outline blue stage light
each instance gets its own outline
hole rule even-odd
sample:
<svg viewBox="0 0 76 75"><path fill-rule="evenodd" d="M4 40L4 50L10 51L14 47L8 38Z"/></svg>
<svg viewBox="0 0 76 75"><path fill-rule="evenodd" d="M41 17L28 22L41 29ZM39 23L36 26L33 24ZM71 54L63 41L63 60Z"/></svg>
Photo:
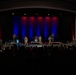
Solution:
<svg viewBox="0 0 76 75"><path fill-rule="evenodd" d="M18 29L19 31L18 25L19 27L18 22L18 17L16 16L14 16L14 25L13 34L17 35L18 37Z"/></svg>

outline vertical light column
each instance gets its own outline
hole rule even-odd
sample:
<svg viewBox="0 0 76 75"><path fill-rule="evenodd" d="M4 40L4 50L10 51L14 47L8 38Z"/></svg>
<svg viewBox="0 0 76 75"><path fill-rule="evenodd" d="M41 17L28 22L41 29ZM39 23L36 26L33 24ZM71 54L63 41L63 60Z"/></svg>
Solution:
<svg viewBox="0 0 76 75"><path fill-rule="evenodd" d="M22 31L22 38L23 40L24 36L26 36L26 21L27 17L22 17L21 20L22 25L21 23Z"/></svg>
<svg viewBox="0 0 76 75"><path fill-rule="evenodd" d="M53 33L55 37L57 33L57 29L58 19L57 17L52 17L52 27L51 31L52 29L52 35Z"/></svg>
<svg viewBox="0 0 76 75"><path fill-rule="evenodd" d="M37 17L37 36L39 37L41 34L41 29L40 31L41 27L40 29L41 25L42 17Z"/></svg>
<svg viewBox="0 0 76 75"><path fill-rule="evenodd" d="M30 41L31 41L33 37L33 32L34 34L33 29L33 25L35 21L35 18L34 17L30 17L30 23L29 27L30 25L29 29L29 33Z"/></svg>
<svg viewBox="0 0 76 75"><path fill-rule="evenodd" d="M16 16L14 16L14 25L13 34L17 35L18 37L19 28L19 24L18 26L19 21L18 23L18 17Z"/></svg>

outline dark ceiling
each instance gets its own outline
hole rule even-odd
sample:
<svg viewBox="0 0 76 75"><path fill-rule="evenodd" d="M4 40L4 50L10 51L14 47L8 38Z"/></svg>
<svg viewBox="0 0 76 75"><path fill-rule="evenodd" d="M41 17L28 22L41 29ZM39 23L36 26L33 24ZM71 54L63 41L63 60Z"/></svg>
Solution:
<svg viewBox="0 0 76 75"><path fill-rule="evenodd" d="M54 9L62 10L69 11L76 13L76 0L0 0L0 11L9 10L14 9L25 8L29 7L30 8L35 8L33 7L37 8L35 7L40 8L46 8L44 7L48 8L48 6L51 10L51 8Z"/></svg>
<svg viewBox="0 0 76 75"><path fill-rule="evenodd" d="M12 1L50 1L48 2L52 1L56 1L65 2L76 2L76 0L0 0L0 2Z"/></svg>

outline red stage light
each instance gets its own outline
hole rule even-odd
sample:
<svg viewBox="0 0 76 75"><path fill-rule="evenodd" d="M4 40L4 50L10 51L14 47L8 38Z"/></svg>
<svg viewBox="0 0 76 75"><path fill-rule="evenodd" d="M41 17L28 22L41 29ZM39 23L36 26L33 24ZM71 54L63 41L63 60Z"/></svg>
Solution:
<svg viewBox="0 0 76 75"><path fill-rule="evenodd" d="M50 21L50 17L45 17L46 22L47 21Z"/></svg>
<svg viewBox="0 0 76 75"><path fill-rule="evenodd" d="M53 20L57 20L59 18L55 17L52 17Z"/></svg>
<svg viewBox="0 0 76 75"><path fill-rule="evenodd" d="M33 17L30 17L30 21L35 21L35 17L31 16Z"/></svg>
<svg viewBox="0 0 76 75"><path fill-rule="evenodd" d="M22 20L26 20L28 18L24 16L23 18L22 16Z"/></svg>
<svg viewBox="0 0 76 75"><path fill-rule="evenodd" d="M38 17L38 20L41 21L42 19L42 17Z"/></svg>

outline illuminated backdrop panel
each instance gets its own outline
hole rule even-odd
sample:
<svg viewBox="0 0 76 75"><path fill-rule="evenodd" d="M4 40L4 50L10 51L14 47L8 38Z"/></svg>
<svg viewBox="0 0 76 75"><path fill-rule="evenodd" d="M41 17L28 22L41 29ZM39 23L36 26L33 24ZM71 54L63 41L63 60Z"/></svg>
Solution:
<svg viewBox="0 0 76 75"><path fill-rule="evenodd" d="M13 25L14 27L13 26L14 34L16 34L18 36L18 33L20 33L21 30L21 37L23 40L24 36L26 36L29 37L29 39L31 41L33 40L33 37L35 37L35 36L40 36L41 35L43 37L43 41L47 41L48 38L53 33L55 36L56 37L56 34L57 34L57 26L58 26L58 17L42 17L42 16L34 17L34 16L27 17L27 16L22 16L22 17L14 16L14 25ZM21 27L19 32L19 27ZM19 25L21 25L19 26ZM20 19L19 18L20 18ZM19 24L20 23L20 24Z"/></svg>

